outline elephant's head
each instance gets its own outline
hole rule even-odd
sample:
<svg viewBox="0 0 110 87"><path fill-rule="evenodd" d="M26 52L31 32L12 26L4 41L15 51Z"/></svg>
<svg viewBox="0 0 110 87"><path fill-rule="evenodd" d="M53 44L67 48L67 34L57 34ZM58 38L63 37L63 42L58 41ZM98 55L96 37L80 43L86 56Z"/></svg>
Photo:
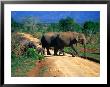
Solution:
<svg viewBox="0 0 110 87"><path fill-rule="evenodd" d="M86 39L84 34L80 33L79 33L77 37L78 44L79 43L83 45L86 45Z"/></svg>

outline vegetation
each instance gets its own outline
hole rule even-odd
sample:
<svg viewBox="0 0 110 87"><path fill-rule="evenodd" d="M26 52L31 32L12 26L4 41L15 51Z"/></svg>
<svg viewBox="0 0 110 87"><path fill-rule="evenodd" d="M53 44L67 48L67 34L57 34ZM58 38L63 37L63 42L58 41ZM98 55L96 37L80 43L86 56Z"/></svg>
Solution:
<svg viewBox="0 0 110 87"><path fill-rule="evenodd" d="M11 71L11 75L14 76L26 76L26 72L33 68L35 66L35 62L38 60L40 60L44 59L44 56L43 55L39 55L35 50L36 49L30 48L26 51L26 53L20 56L16 56L16 54L12 53L11 56L12 60L11 58L11 69L12 67Z"/></svg>
<svg viewBox="0 0 110 87"><path fill-rule="evenodd" d="M93 35L93 34L97 34L95 33L99 32L99 30L100 26L98 22L97 22L88 21L84 23L83 28L82 30L86 37L89 36L90 40L90 43Z"/></svg>
<svg viewBox="0 0 110 87"><path fill-rule="evenodd" d="M72 18L68 17L65 19L61 19L59 22L59 26L61 31L66 31L64 32L68 31L72 31L73 30L74 20Z"/></svg>
<svg viewBox="0 0 110 87"><path fill-rule="evenodd" d="M12 43L11 48L11 75L14 76L26 76L26 72L33 68L35 66L35 62L38 60L43 60L44 59L44 55L37 54L39 53L33 48L26 48L28 49L24 52L22 52L23 47L21 47L20 43L21 39L22 41L23 39L21 35L17 35L16 33L12 33L12 38L11 45Z"/></svg>

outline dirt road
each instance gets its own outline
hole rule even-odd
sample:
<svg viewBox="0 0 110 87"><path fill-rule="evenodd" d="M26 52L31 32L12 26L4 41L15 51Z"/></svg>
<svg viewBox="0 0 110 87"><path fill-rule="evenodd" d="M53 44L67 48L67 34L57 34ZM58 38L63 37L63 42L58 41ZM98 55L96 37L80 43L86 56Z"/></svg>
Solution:
<svg viewBox="0 0 110 87"><path fill-rule="evenodd" d="M72 56L68 54L64 56L51 56L47 55L45 56L45 60L41 61L40 63L38 62L36 63L36 67L34 68L30 71L29 71L27 75L30 76L41 76L46 77L48 76L51 77L49 76L56 77L80 77L78 76L83 77L95 77L99 76L100 70L100 64L96 63L92 61L88 60L78 57L70 57Z"/></svg>
<svg viewBox="0 0 110 87"><path fill-rule="evenodd" d="M49 77L96 77L100 76L100 64L86 59L78 57L72 57L71 55L67 54L64 56L57 56L49 55L45 55L45 59L44 60L39 62L37 60L36 65L36 67L35 67L27 73L27 77L28 76L31 77L29 76L35 77L33 76ZM25 37L31 41L32 41L37 44L38 46L37 41L40 41L36 38L33 38L31 35L27 34L23 34L24 36ZM53 52L51 49L51 53L53 54Z"/></svg>

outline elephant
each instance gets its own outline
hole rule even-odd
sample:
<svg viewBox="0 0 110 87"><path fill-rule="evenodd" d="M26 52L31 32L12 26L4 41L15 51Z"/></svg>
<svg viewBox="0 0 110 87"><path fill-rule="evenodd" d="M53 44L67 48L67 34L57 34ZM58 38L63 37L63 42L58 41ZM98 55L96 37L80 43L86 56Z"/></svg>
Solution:
<svg viewBox="0 0 110 87"><path fill-rule="evenodd" d="M60 56L62 54L65 55L64 50L65 49L59 49L58 51Z"/></svg>
<svg viewBox="0 0 110 87"><path fill-rule="evenodd" d="M43 55L44 53L44 49L42 47L38 47L31 41L26 40L22 40L21 42L20 40L20 49L22 52L22 53L26 52L28 48L32 48L36 50L38 53L39 54Z"/></svg>
<svg viewBox="0 0 110 87"><path fill-rule="evenodd" d="M86 40L85 35L81 33L73 32L67 31L69 32L61 32L59 33L57 38L58 38L56 42L57 42L57 47L55 47L55 55L57 53L59 49L64 49L64 47L71 47L75 53L75 55L79 55L77 51L74 47L74 44L78 45L76 44L79 43L83 45L84 45L84 56L85 54L85 50ZM74 56L73 52L72 51L72 56Z"/></svg>
<svg viewBox="0 0 110 87"><path fill-rule="evenodd" d="M41 38L41 40L42 48L46 49L45 48L47 49L47 55L51 55L50 50L49 52L49 48L54 47L54 48L58 46L56 46L57 44L56 40L57 42L56 38L57 40L58 34L57 32L47 32L49 33L45 33ZM54 51L54 53L55 53L55 52Z"/></svg>
<svg viewBox="0 0 110 87"><path fill-rule="evenodd" d="M83 45L84 45L84 52L85 54L85 49L86 39L84 35L85 34L75 32L71 32L70 31L66 32L49 32L44 34L41 39L42 46L45 50L46 47L47 51L47 55L51 55L49 49L50 47L54 47L54 55L57 55L57 53L60 49L62 53L63 52L63 56L64 54L64 50L63 50L65 46L66 47L71 47L74 51L76 56L77 54L78 56L78 53L74 47L73 45L79 43ZM72 55L73 56L74 56L73 52ZM60 53L59 54L60 56Z"/></svg>
<svg viewBox="0 0 110 87"><path fill-rule="evenodd" d="M36 50L38 53L39 54L44 55L45 53L44 49L40 47L37 47Z"/></svg>

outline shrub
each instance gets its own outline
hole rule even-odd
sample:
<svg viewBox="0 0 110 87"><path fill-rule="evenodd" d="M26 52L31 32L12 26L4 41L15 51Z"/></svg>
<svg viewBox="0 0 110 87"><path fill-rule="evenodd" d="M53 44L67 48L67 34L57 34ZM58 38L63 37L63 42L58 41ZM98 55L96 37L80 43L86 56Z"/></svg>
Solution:
<svg viewBox="0 0 110 87"><path fill-rule="evenodd" d="M37 54L39 53L37 52L36 51L34 48L28 48L28 49L25 54L24 54L20 56L16 56L16 54L12 53L11 56L12 60L11 58L11 75L14 76L26 76L26 72L27 72L35 66L35 62L38 60L43 60L44 59L44 55Z"/></svg>
<svg viewBox="0 0 110 87"><path fill-rule="evenodd" d="M25 51L25 53L23 49L25 48L25 45L21 45L21 41L24 41L24 37L23 39L22 35L18 35L17 33L12 33L12 34L11 38L12 36L11 44L11 75L14 76L26 76L26 72L33 68L35 66L35 62L38 60L43 60L44 59L44 55L37 54L39 53L35 50L37 49L31 48L30 48L27 46Z"/></svg>
<svg viewBox="0 0 110 87"><path fill-rule="evenodd" d="M20 41L24 39L25 38L21 37L23 36L16 33L12 33L11 36L11 53L13 53L17 56L21 55L20 46Z"/></svg>
<svg viewBox="0 0 110 87"><path fill-rule="evenodd" d="M37 49L32 48L28 48L25 54L24 55L29 58L37 59L38 60L39 59L40 60L44 59L44 55L37 54L39 53L35 50Z"/></svg>

